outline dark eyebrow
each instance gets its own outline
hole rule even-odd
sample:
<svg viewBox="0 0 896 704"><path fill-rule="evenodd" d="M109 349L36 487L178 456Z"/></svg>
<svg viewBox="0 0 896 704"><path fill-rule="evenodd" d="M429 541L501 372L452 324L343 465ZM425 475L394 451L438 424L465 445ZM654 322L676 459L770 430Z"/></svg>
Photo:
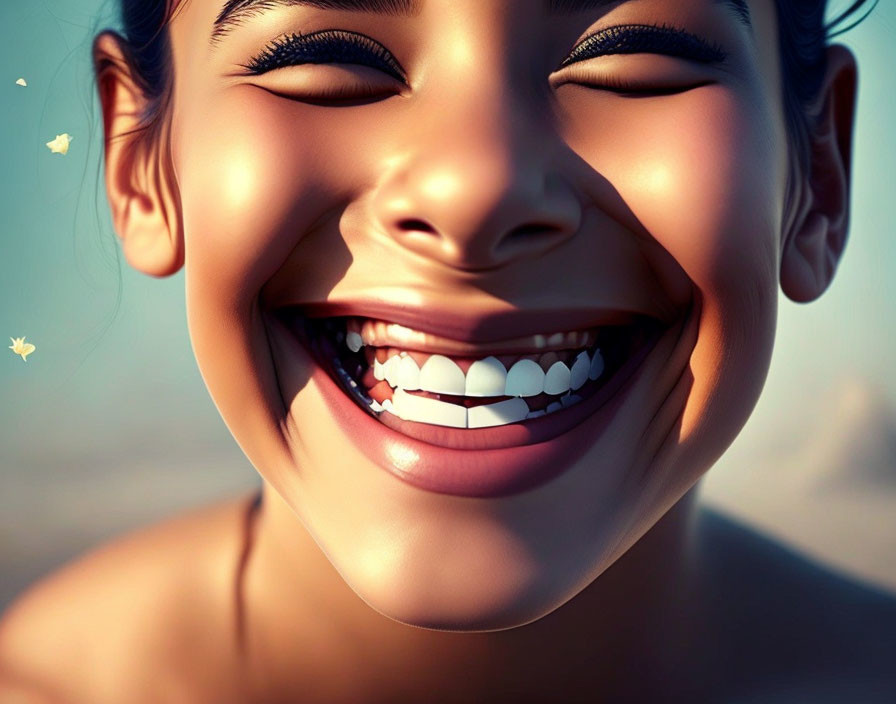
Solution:
<svg viewBox="0 0 896 704"><path fill-rule="evenodd" d="M277 7L302 6L328 10L340 10L398 16L413 16L420 11L418 0L227 0L214 23L211 39L213 43L244 19Z"/></svg>
<svg viewBox="0 0 896 704"><path fill-rule="evenodd" d="M339 10L398 16L413 16L420 11L419 0L227 0L215 20L211 37L213 43L246 18L277 7L290 6L303 6L321 9ZM567 14L605 8L626 0L546 0L549 12L555 14ZM712 0L713 2L724 5L737 15L739 20L750 29L752 25L747 0Z"/></svg>

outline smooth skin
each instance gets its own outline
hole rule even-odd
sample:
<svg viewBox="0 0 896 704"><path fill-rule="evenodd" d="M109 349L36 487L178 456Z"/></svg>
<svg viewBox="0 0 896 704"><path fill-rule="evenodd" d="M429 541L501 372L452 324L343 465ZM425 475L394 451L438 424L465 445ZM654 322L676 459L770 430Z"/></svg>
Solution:
<svg viewBox="0 0 896 704"><path fill-rule="evenodd" d="M195 354L211 396L237 442L265 480L261 508L244 499L197 512L108 545L31 589L0 625L0 681L23 701L158 702L681 701L892 701L896 692L885 665L896 659L896 608L890 599L819 569L695 505L696 483L736 436L759 398L773 347L778 286L795 301L814 301L829 285L846 242L857 68L847 48L831 45L808 171L789 149L781 97L774 2L751 1L752 29L722 4L704 0L637 0L570 14L550 14L541 0L425 0L407 17L291 5L253 13L215 42L208 39L222 0L187 0L170 23L175 79L168 118L153 132L135 134L146 100L114 35L102 34L94 44L106 138L106 180L113 221L129 265L157 278L185 269L188 321ZM405 484L367 460L331 417L304 359L293 354L271 311L293 303L372 299L379 296L423 307L446 300L472 315L514 309L605 307L648 313L669 325L609 425L562 476L524 495L473 500L427 492ZM389 49L409 76L405 84L372 67L305 64L248 77L242 66L281 33L338 28L363 33ZM555 72L579 40L601 26L644 23L677 25L724 48L730 60L723 68L651 54L604 56ZM670 94L632 96L594 86L607 77L684 88ZM365 99L338 106L318 98L334 88L367 93Z"/></svg>

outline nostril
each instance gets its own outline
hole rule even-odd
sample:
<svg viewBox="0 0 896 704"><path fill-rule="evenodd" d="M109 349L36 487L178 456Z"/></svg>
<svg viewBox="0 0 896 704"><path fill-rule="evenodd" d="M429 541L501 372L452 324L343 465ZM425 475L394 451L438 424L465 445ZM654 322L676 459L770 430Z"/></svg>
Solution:
<svg viewBox="0 0 896 704"><path fill-rule="evenodd" d="M546 231L556 230L557 228L553 226L545 224L529 224L527 225L519 226L512 231L512 236L524 236L544 233Z"/></svg>
<svg viewBox="0 0 896 704"><path fill-rule="evenodd" d="M398 224L399 229L406 232L410 231L421 232L425 232L431 234L436 234L436 229L424 221L417 219L403 219Z"/></svg>

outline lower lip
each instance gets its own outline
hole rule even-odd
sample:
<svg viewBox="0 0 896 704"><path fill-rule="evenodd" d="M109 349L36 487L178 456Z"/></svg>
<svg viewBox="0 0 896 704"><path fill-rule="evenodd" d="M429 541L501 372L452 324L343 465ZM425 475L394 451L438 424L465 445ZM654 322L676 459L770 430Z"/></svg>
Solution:
<svg viewBox="0 0 896 704"><path fill-rule="evenodd" d="M601 435L614 416L638 377L642 364L660 338L657 334L617 371L613 378L592 396L570 407L527 422L471 431L388 419L397 426L412 425L417 438L429 435L437 444L410 437L389 427L360 408L317 362L313 362L312 380L321 392L333 419L342 431L369 460L410 485L431 492L467 497L490 498L509 496L533 489L555 478L570 468ZM291 342L300 347L304 358L312 359L295 336L290 334Z"/></svg>

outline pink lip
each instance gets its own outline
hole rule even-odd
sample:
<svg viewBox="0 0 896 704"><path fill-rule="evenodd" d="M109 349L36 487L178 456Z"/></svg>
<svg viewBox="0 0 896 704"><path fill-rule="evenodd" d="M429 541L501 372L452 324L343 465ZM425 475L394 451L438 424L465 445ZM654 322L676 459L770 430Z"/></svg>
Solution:
<svg viewBox="0 0 896 704"><path fill-rule="evenodd" d="M315 317L355 316L381 319L443 337L471 343L486 344L526 335L569 331L609 325L629 325L644 317L659 319L658 315L647 314L637 311L602 309L547 309L522 311L518 310L476 312L461 306L441 307L437 301L429 302L424 306L400 305L384 301L366 300L360 303L352 301L316 303L298 306L304 316Z"/></svg>
<svg viewBox="0 0 896 704"><path fill-rule="evenodd" d="M387 425L362 410L317 363L313 363L312 378L322 394L334 420L350 441L373 463L415 487L438 493L480 498L508 496L528 490L549 481L568 469L596 440L613 418L636 379L644 361L659 340L656 336L625 363L612 380L589 398L572 407L541 418L501 427L476 430L461 430L408 422L389 417ZM290 341L304 358L311 359L295 336L289 333ZM666 328L663 334L678 334L673 328ZM404 427L416 437L399 432Z"/></svg>

